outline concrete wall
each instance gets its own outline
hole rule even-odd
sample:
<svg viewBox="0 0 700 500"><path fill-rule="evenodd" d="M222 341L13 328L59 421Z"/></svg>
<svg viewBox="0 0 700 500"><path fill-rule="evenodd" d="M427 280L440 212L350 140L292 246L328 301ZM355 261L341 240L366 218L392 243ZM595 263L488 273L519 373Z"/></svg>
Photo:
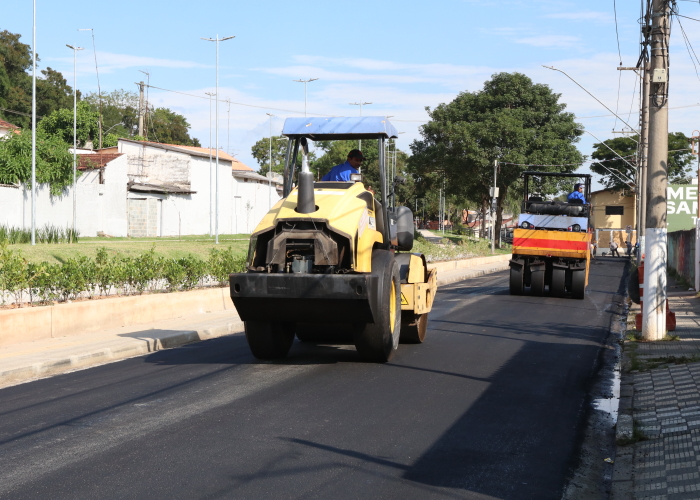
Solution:
<svg viewBox="0 0 700 500"><path fill-rule="evenodd" d="M674 269L690 283L694 285L695 279L695 262L694 264L696 237L696 229L688 230L669 232L667 237L668 255L668 267Z"/></svg>
<svg viewBox="0 0 700 500"><path fill-rule="evenodd" d="M99 171L95 170L83 172L77 182L77 225L81 236L96 236L99 231L114 236L126 236L126 193L127 171L126 158L122 156L110 162L104 170L104 184L99 184ZM72 186L59 196L51 196L48 186L40 185L37 190L36 224L39 229L48 224L64 228L72 226L73 214L73 190ZM19 188L0 187L0 224L17 227L31 228L31 190L27 185Z"/></svg>

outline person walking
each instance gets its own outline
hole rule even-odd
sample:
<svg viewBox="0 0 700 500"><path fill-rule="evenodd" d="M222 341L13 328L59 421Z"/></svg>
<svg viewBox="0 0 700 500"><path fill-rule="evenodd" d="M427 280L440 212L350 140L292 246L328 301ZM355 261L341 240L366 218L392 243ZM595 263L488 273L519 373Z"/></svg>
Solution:
<svg viewBox="0 0 700 500"><path fill-rule="evenodd" d="M615 256L620 257L618 250L618 245L614 240L612 238L609 246L611 252L611 256Z"/></svg>
<svg viewBox="0 0 700 500"><path fill-rule="evenodd" d="M625 243L626 245L626 256L629 257L630 257L632 252L632 247L633 249L631 242L628 240L627 239Z"/></svg>

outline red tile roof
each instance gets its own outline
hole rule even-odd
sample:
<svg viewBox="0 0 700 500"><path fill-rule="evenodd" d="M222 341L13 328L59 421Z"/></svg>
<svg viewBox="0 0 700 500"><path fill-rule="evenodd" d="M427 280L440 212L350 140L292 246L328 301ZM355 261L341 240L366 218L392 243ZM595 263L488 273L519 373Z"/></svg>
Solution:
<svg viewBox="0 0 700 500"><path fill-rule="evenodd" d="M77 168L80 170L86 170L106 167L108 163L121 156L123 153L98 153L96 154L77 154Z"/></svg>
<svg viewBox="0 0 700 500"><path fill-rule="evenodd" d="M10 123L0 119L0 128L6 128L10 130L19 130L19 127L16 126Z"/></svg>

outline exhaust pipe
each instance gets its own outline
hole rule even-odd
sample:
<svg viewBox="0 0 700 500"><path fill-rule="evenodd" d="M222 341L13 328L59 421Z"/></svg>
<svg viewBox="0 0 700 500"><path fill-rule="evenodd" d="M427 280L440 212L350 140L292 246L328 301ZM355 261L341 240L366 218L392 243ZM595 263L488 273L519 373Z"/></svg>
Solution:
<svg viewBox="0 0 700 500"><path fill-rule="evenodd" d="M316 211L314 189L314 175L309 171L308 158L309 149L307 138L301 138L302 152L302 167L298 179L298 201L296 211L303 214L308 214Z"/></svg>

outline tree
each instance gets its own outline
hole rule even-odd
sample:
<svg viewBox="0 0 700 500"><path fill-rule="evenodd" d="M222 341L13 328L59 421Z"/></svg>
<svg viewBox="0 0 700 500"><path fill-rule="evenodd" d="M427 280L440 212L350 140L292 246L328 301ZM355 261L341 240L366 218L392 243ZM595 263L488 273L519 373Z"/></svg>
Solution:
<svg viewBox="0 0 700 500"><path fill-rule="evenodd" d="M0 32L0 106L26 115L10 113L0 108L0 118L20 127L27 127L31 121L28 116L31 112L31 79L27 72L32 65L30 46L19 41L22 36L5 30Z"/></svg>
<svg viewBox="0 0 700 500"><path fill-rule="evenodd" d="M31 56L31 47L20 42L21 35L11 33L7 30L0 32L0 108L0 118L21 127L26 128L31 126L31 105L32 97L30 72L32 63ZM37 115L39 120L56 110L73 106L73 89L60 72L48 67L40 72L42 76L37 79Z"/></svg>
<svg viewBox="0 0 700 500"><path fill-rule="evenodd" d="M103 147L109 147L106 143L108 134L113 134L118 138L120 137L131 138L138 134L138 119L139 97L136 92L119 89L111 92L102 94L102 107L103 129L104 133L103 140ZM100 107L100 99L98 93L92 93L86 94L85 99L91 106L94 111L99 113Z"/></svg>
<svg viewBox="0 0 700 500"><path fill-rule="evenodd" d="M602 177L601 182L608 188L616 191L629 190L632 182L636 180L636 157L639 137L637 135L630 137L621 137L609 139L593 145L595 149L591 158L602 161L591 164L591 170ZM669 182L676 183L689 183L691 175L693 156L689 148L689 140L682 132L668 133L668 174ZM611 149L628 161L629 165L612 152Z"/></svg>
<svg viewBox="0 0 700 500"><path fill-rule="evenodd" d="M50 135L56 135L60 137L62 141L72 146L73 142L73 109L71 105L70 109L66 108L56 110L39 122L38 128ZM80 101L77 106L77 141L79 147L84 147L88 141L94 141L98 134L98 113L92 110L91 106L85 101Z"/></svg>
<svg viewBox="0 0 700 500"><path fill-rule="evenodd" d="M478 91L461 93L450 104L442 104L432 110L426 108L432 120L421 127L421 139L411 143L412 156L410 160L411 170L422 179L424 189L437 189L444 174L447 193L472 200L484 208L488 205L489 189L493 182L493 165L495 160L502 162L499 167L498 184L500 191L497 210L497 228L502 222L503 200L508 198L509 190L518 186L521 173L528 169L527 164L546 165L562 165L557 167L539 166L537 170L573 172L585 159L575 146L583 132L583 126L575 122L573 113L564 112L566 105L559 102L560 94L553 93L547 85L533 83L526 75L518 73L497 73ZM563 185L548 184L543 186L545 193L556 193Z"/></svg>
<svg viewBox="0 0 700 500"><path fill-rule="evenodd" d="M148 113L148 123L149 137L154 138L158 142L170 144L193 146L201 146L199 139L189 137L189 130L191 126L187 121L185 117L167 108L158 108Z"/></svg>
<svg viewBox="0 0 700 500"><path fill-rule="evenodd" d="M36 179L38 184L49 184L52 196L60 195L72 182L72 155L69 151L69 145L63 141L59 134L49 134L38 126L37 132ZM32 137L31 130L25 129L19 134L12 134L9 140L0 141L0 184L31 184L31 165Z"/></svg>
<svg viewBox="0 0 700 500"><path fill-rule="evenodd" d="M282 136L272 136L272 171L278 173L282 174L284 170L284 165L288 141L286 137ZM269 167L270 141L269 137L260 139L252 146L251 153L256 160L260 167L259 173L264 176L268 171Z"/></svg>

